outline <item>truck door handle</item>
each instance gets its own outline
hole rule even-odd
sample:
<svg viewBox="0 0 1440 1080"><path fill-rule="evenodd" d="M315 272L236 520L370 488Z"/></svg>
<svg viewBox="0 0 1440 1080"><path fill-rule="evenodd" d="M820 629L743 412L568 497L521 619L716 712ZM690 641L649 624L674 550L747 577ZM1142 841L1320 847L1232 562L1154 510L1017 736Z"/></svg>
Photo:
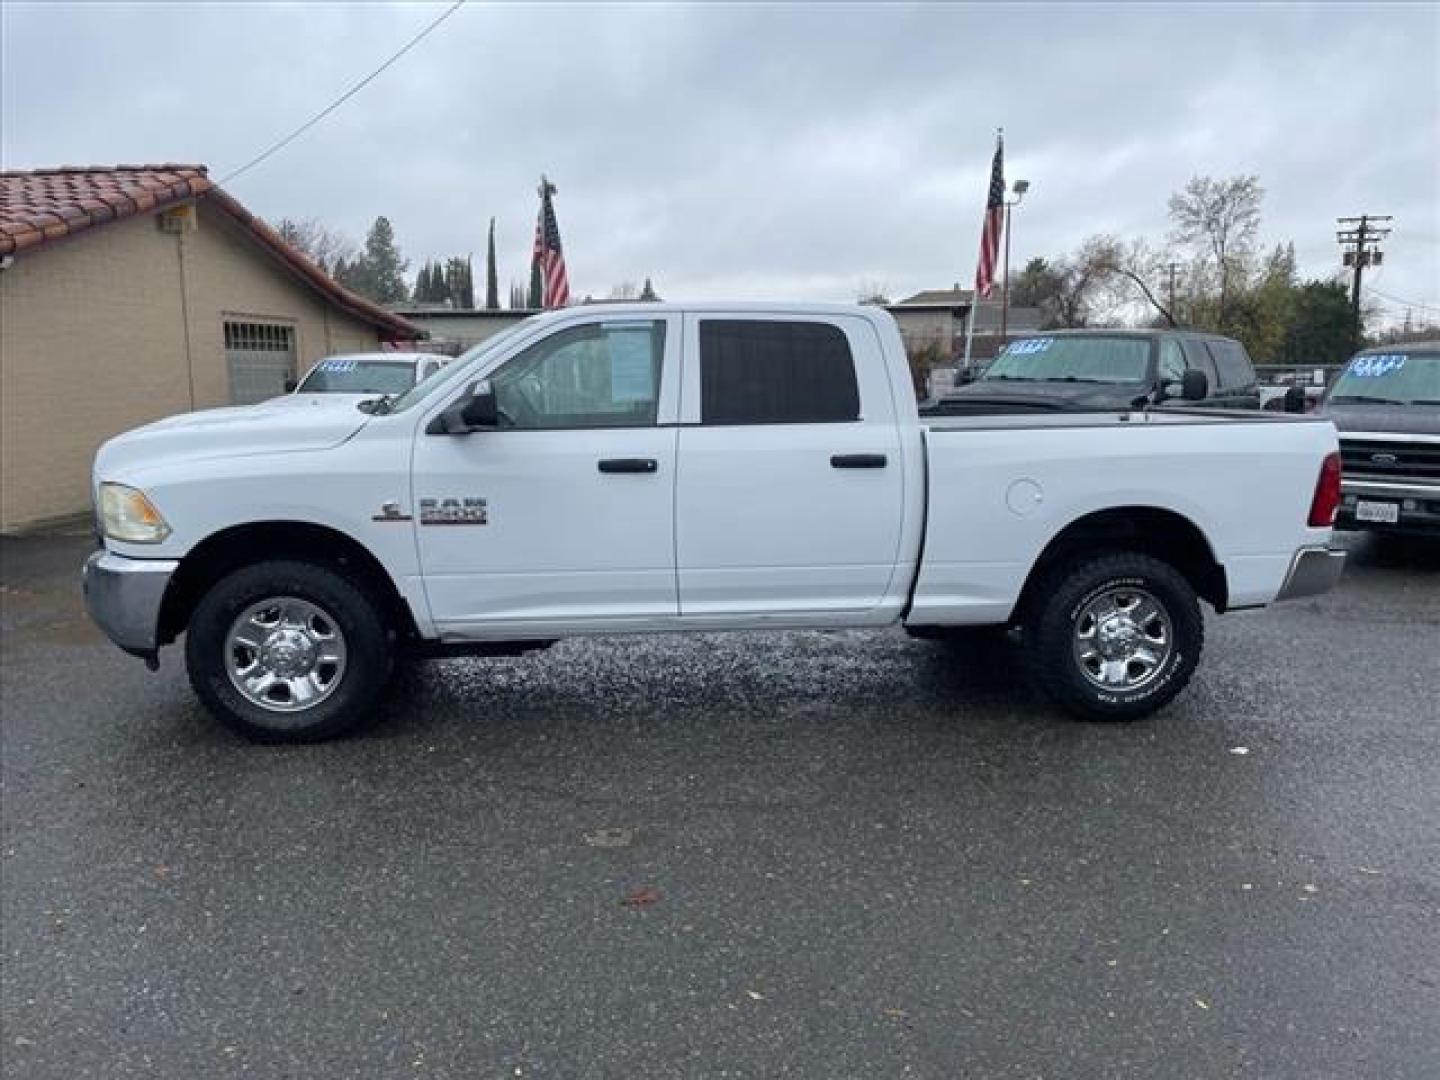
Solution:
<svg viewBox="0 0 1440 1080"><path fill-rule="evenodd" d="M658 462L652 458L613 458L599 460L598 465L599 471L603 473L655 473L658 469Z"/></svg>
<svg viewBox="0 0 1440 1080"><path fill-rule="evenodd" d="M858 453L854 454L836 454L831 456L830 462L833 468L884 468L887 464L887 458L886 454L866 453Z"/></svg>

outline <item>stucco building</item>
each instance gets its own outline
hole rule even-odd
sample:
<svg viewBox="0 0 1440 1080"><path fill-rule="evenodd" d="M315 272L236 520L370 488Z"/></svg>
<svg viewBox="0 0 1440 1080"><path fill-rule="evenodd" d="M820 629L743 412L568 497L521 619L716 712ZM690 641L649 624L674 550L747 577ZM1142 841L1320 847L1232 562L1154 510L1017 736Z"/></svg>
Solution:
<svg viewBox="0 0 1440 1080"><path fill-rule="evenodd" d="M0 172L0 530L10 531L87 510L91 459L100 442L121 431L176 412L228 404L246 404L282 393L285 380L296 376L324 355L410 341L423 333L407 321L344 289L210 180L203 165L149 165Z"/></svg>

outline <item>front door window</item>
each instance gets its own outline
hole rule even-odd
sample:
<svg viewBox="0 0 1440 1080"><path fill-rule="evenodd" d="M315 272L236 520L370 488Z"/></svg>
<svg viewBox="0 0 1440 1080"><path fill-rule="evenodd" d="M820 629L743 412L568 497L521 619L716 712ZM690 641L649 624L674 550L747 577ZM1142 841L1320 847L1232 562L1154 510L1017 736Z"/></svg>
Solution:
<svg viewBox="0 0 1440 1080"><path fill-rule="evenodd" d="M507 362L490 380L502 427L526 430L645 427L655 425L664 347L665 323L659 319L590 324L563 330L541 340Z"/></svg>

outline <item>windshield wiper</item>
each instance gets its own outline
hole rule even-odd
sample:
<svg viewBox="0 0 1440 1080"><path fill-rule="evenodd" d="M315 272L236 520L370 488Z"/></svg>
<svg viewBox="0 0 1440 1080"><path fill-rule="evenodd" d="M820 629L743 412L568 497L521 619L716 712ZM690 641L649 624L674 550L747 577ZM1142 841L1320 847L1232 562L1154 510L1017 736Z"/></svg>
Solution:
<svg viewBox="0 0 1440 1080"><path fill-rule="evenodd" d="M982 376L981 381L1038 381L1030 377L1001 374L993 375Z"/></svg>
<svg viewBox="0 0 1440 1080"><path fill-rule="evenodd" d="M1378 404L1401 405L1407 404L1407 402L1395 399L1365 395L1336 395L1329 399L1333 402L1342 401L1352 401L1376 403Z"/></svg>
<svg viewBox="0 0 1440 1080"><path fill-rule="evenodd" d="M1044 381L1098 384L1105 384L1109 382L1108 380L1086 377L1080 377L1072 375L1054 376L1049 377Z"/></svg>

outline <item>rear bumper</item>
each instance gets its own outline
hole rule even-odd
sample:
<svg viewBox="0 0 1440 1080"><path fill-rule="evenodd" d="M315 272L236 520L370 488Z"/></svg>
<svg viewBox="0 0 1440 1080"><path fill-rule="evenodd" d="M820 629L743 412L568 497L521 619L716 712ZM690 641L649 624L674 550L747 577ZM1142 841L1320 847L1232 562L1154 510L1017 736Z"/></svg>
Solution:
<svg viewBox="0 0 1440 1080"><path fill-rule="evenodd" d="M1276 601L1292 600L1320 594L1331 590L1338 582L1342 574L1346 556L1344 551L1328 547L1308 547L1296 552L1285 580L1276 596Z"/></svg>
<svg viewBox="0 0 1440 1080"><path fill-rule="evenodd" d="M115 644L125 651L144 658L152 658L158 647L158 630L160 611L170 581L179 563L175 560L149 560L131 559L102 550L94 553L87 559L82 572L82 587L86 608L91 618Z"/></svg>

